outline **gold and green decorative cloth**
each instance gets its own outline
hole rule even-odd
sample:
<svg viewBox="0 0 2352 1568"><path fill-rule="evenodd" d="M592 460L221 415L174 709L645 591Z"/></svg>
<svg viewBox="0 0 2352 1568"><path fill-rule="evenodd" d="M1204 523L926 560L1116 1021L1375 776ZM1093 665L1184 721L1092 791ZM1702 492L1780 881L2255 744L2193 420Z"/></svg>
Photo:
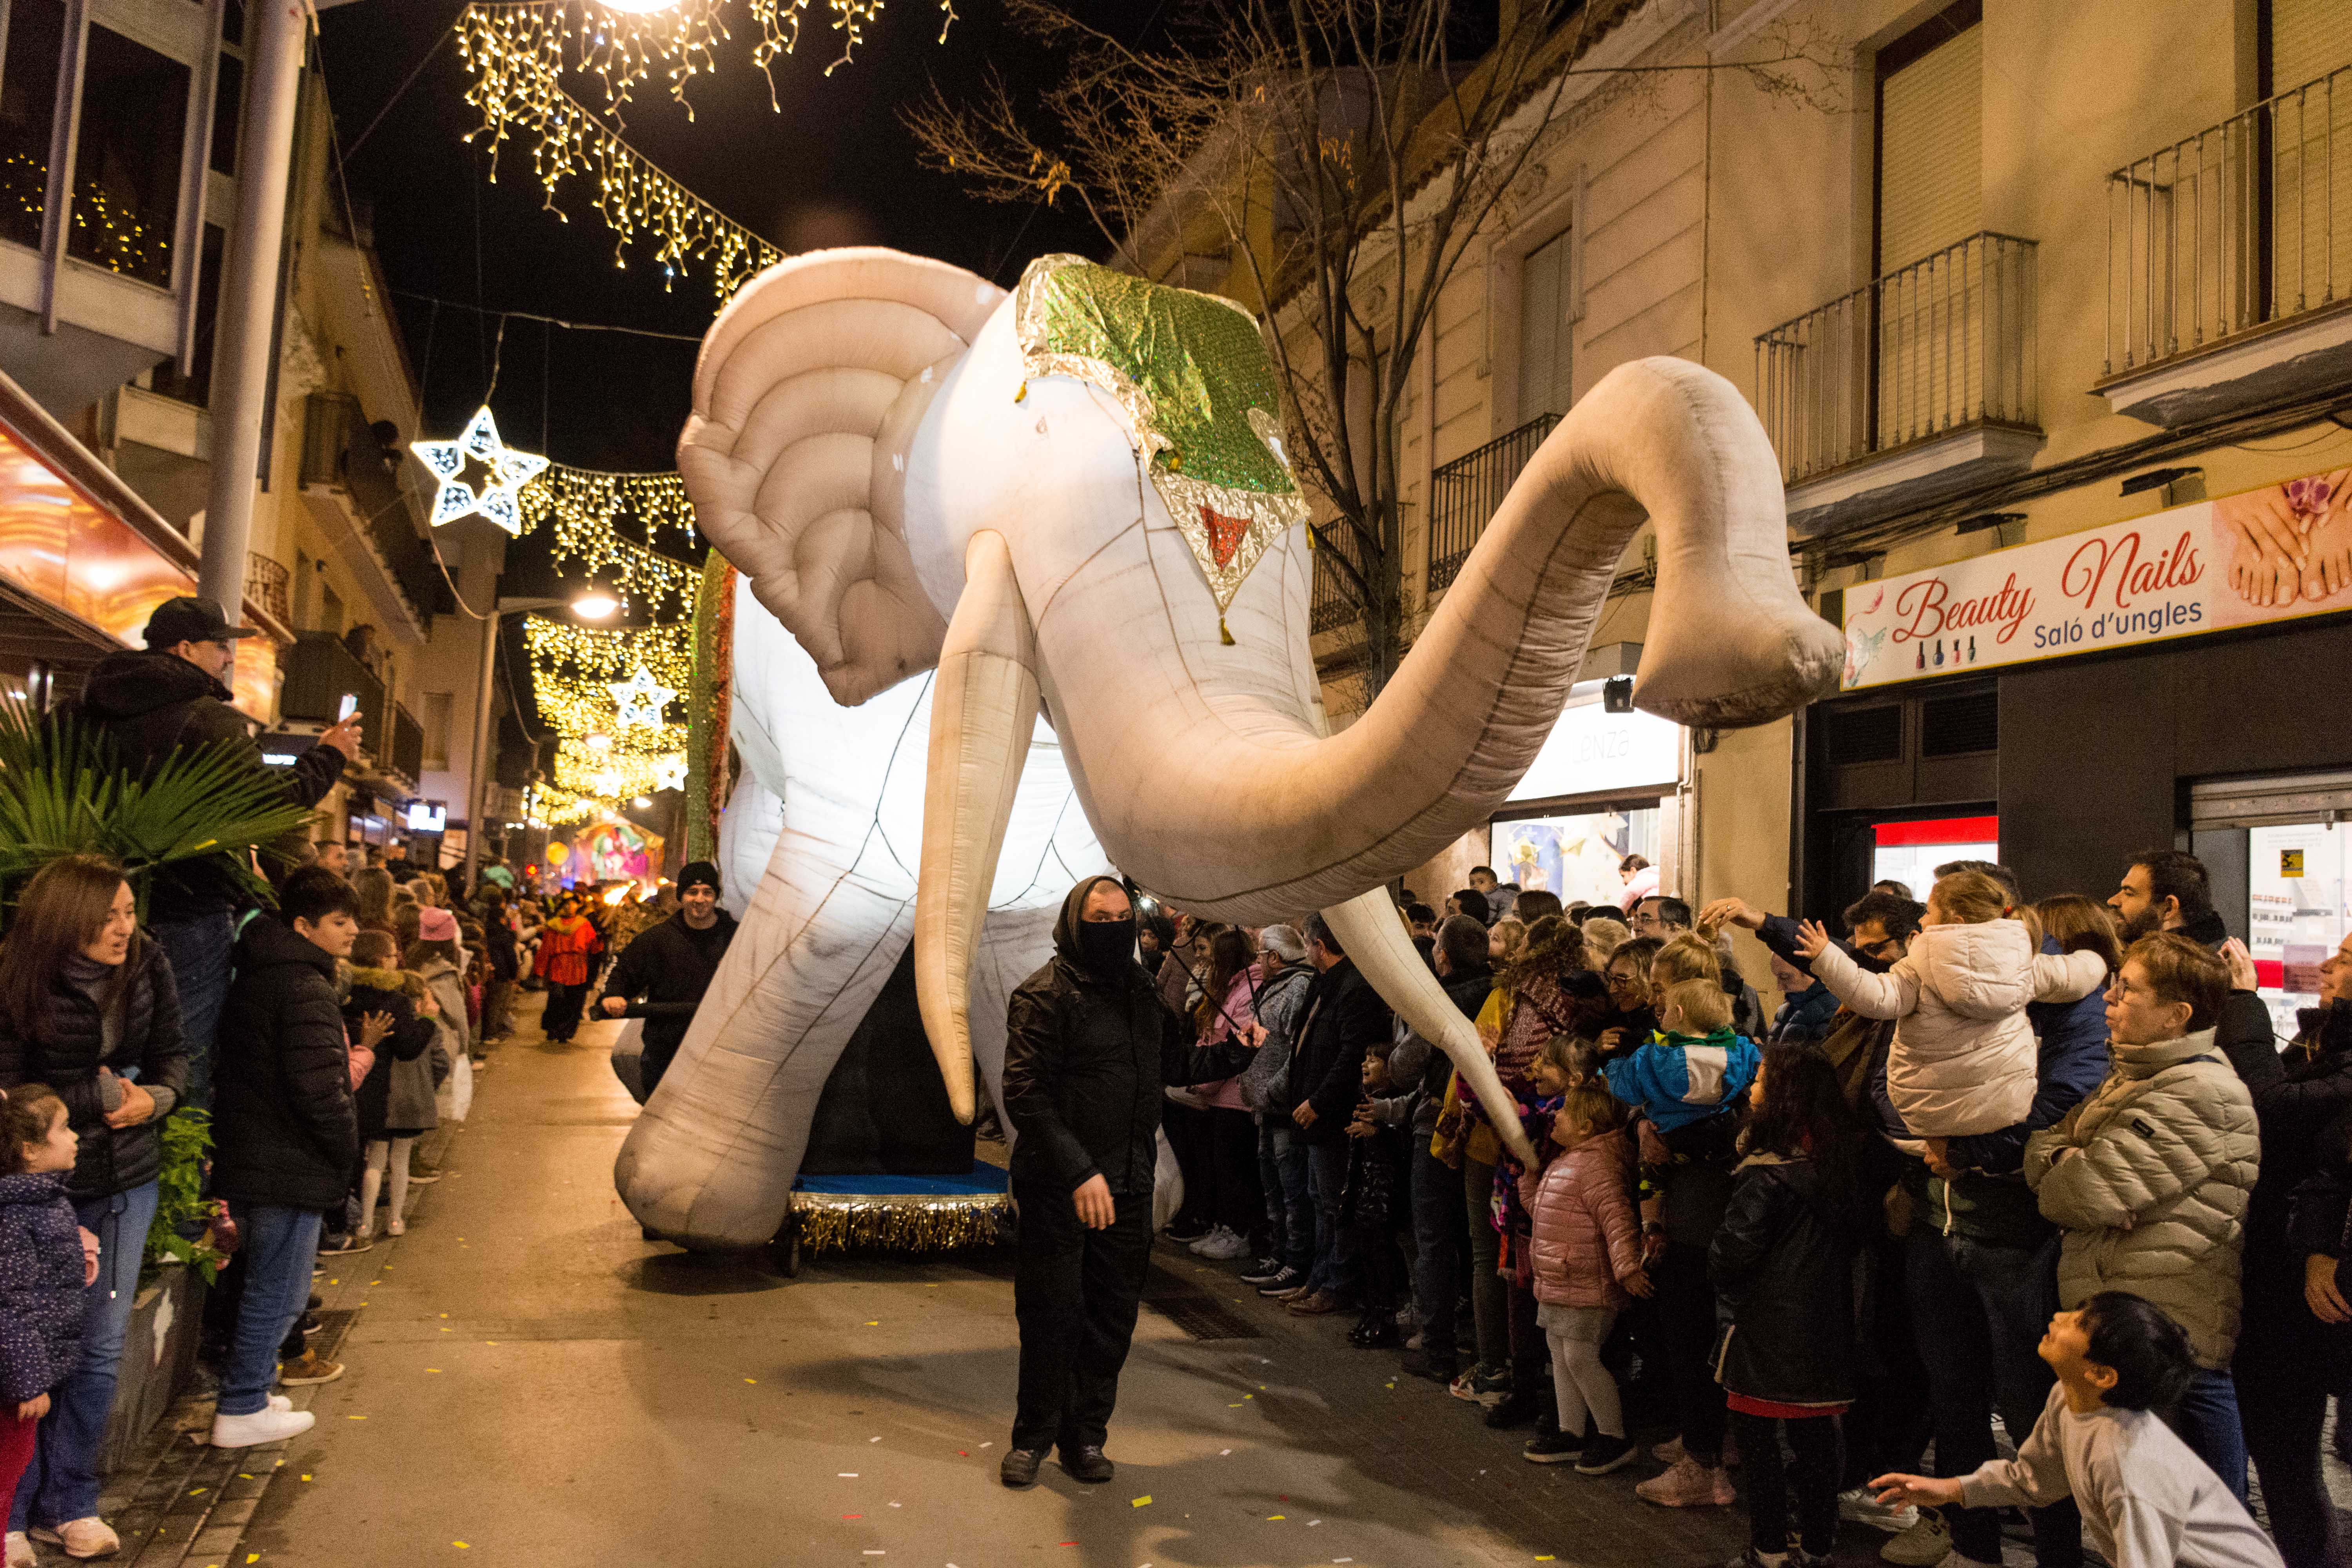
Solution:
<svg viewBox="0 0 2352 1568"><path fill-rule="evenodd" d="M1027 375L1069 375L1100 387L1116 400L1155 487L1203 571L1222 616L1250 571L1285 529L1306 521L1309 510L1283 451L1279 388L1256 322L1242 306L1218 296L1154 284L1067 255L1055 255L1031 262L1016 288L1014 321Z"/></svg>

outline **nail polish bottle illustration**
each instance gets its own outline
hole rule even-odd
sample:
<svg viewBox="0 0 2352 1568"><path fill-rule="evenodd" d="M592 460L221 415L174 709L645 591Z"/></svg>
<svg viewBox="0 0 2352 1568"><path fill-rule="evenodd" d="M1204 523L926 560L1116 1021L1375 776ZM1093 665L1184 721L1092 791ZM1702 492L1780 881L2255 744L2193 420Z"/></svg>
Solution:
<svg viewBox="0 0 2352 1568"><path fill-rule="evenodd" d="M1943 640L1939 638L1936 641L1933 664L1937 668L1941 668L1946 662Z"/></svg>
<svg viewBox="0 0 2352 1568"><path fill-rule="evenodd" d="M1968 662L1974 663L1978 657L1974 637L1971 635L1969 639L1968 657Z"/></svg>
<svg viewBox="0 0 2352 1568"><path fill-rule="evenodd" d="M1915 658L1915 668L1922 670L1927 668L1927 658L1926 645L1924 641L1918 644Z"/></svg>

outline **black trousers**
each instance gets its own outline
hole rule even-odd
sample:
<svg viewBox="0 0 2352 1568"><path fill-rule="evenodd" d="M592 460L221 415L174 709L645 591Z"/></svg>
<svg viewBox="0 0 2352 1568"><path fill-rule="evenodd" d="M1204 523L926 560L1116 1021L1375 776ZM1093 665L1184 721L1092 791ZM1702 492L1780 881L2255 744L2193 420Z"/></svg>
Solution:
<svg viewBox="0 0 2352 1568"><path fill-rule="evenodd" d="M550 982L549 997L544 1008L541 1021L542 1032L548 1039L560 1042L570 1041L581 1023L583 1006L589 987L587 984L563 984Z"/></svg>
<svg viewBox="0 0 2352 1568"><path fill-rule="evenodd" d="M1825 1557L1832 1551L1837 1518L1838 1482L1842 1468L1840 1418L1831 1415L1784 1420L1738 1413L1731 1415L1745 1470L1743 1485L1749 1503L1752 1547L1759 1552L1780 1552L1788 1550L1790 1525L1795 1522L1805 1552ZM1785 1426L1794 1465L1784 1466L1776 1428ZM1790 1518L1790 1489L1793 1480L1795 1518Z"/></svg>
<svg viewBox="0 0 2352 1568"><path fill-rule="evenodd" d="M1117 1395L1118 1377L1129 1350L1152 1243L1152 1194L1115 1196L1116 1220L1107 1230L1088 1230L1077 1219L1069 1190L1016 1179L1012 1188L1019 1212L1013 1302L1021 1342L1018 1400L1011 1440L1015 1448L1040 1449L1058 1445L1065 1450L1103 1444Z"/></svg>
<svg viewBox="0 0 2352 1568"><path fill-rule="evenodd" d="M1205 1110L1210 1168L1213 1184L1211 1210L1204 1217L1248 1239L1264 1234L1266 1217L1257 1156L1257 1129L1250 1111L1214 1106Z"/></svg>
<svg viewBox="0 0 2352 1568"><path fill-rule="evenodd" d="M2250 1259L2245 1270L2243 1326L2232 1361L2244 1438L2259 1477L2273 1536L2288 1568L2335 1568L2341 1561L2335 1512L2321 1475L2321 1437L2327 1397L2337 1389L2346 1354L2345 1342L2313 1316L2300 1294L2299 1271Z"/></svg>
<svg viewBox="0 0 2352 1568"><path fill-rule="evenodd" d="M1162 1128L1182 1178L1183 1196L1176 1215L1171 1217L1169 1229L1189 1237L1213 1226L1215 1176L1209 1110L1168 1100L1161 1106Z"/></svg>
<svg viewBox="0 0 2352 1568"><path fill-rule="evenodd" d="M1709 1469L1719 1466L1727 1413L1722 1388L1716 1382L1708 1361L1717 1331L1716 1296L1707 1274L1707 1248L1670 1240L1651 1272L1656 1285L1654 1295L1685 1453Z"/></svg>

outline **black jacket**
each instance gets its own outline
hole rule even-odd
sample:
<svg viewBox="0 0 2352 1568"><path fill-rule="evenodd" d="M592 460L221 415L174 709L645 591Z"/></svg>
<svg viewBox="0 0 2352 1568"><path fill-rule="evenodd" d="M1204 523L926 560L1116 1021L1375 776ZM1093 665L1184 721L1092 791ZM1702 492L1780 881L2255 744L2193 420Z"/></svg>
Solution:
<svg viewBox="0 0 2352 1568"><path fill-rule="evenodd" d="M125 770L137 776L150 776L179 747L197 749L214 742L228 742L247 754L253 769L265 769L248 721L231 707L231 690L194 665L170 653L126 649L106 657L86 677L76 710L86 724L110 736ZM174 920L236 909L244 901L236 881L219 867L200 861L156 873L150 896L151 919ZM299 753L285 776L284 795L296 805L313 806L333 788L345 766L341 752L313 744Z"/></svg>
<svg viewBox="0 0 2352 1568"><path fill-rule="evenodd" d="M392 1016L393 1031L377 1045L372 1068L353 1094L359 1135L363 1139L385 1138L389 1128L388 1112L393 1062L415 1061L433 1046L440 1027L433 1018L419 1014L412 998L399 985L399 974L369 968L354 968L352 985L341 1008L348 1039L358 1039L364 1017L378 1011Z"/></svg>
<svg viewBox="0 0 2352 1568"><path fill-rule="evenodd" d="M2297 1187L2323 1168L2326 1128L2352 1105L2352 1002L2334 1002L2322 1011L2310 1055L2298 1048L2290 1058L2280 1053L2266 1005L2255 992L2232 991L2224 1003L2214 1040L2249 1090L2258 1118L2261 1146L2260 1173L2246 1210L2243 1253L2246 1276L2268 1278L2273 1285L2300 1295L2303 1257L2286 1245L2291 1203Z"/></svg>
<svg viewBox="0 0 2352 1568"><path fill-rule="evenodd" d="M1009 1001L1003 1105L1017 1136L1011 1160L1012 1176L1070 1192L1099 1173L1115 1195L1143 1196L1152 1192L1164 1087L1231 1078L1248 1063L1249 1047L1235 1042L1203 1048L1192 1046L1191 1025L1161 1005L1150 977L1136 963L1116 979L1098 976L1079 963L1076 923L1083 899L1099 879L1087 879L1068 895L1055 928L1055 956L1015 989Z"/></svg>
<svg viewBox="0 0 2352 1568"><path fill-rule="evenodd" d="M0 1405L13 1415L16 1405L51 1390L80 1364L88 1310L84 1283L84 1259L75 1212L55 1174L24 1173L0 1177Z"/></svg>
<svg viewBox="0 0 2352 1568"><path fill-rule="evenodd" d="M673 1055L688 1031L696 1010L737 931L737 921L723 909L716 910L716 926L699 932L686 927L681 913L644 930L625 947L602 988L604 995L626 998L628 1005L624 1016L645 1018L643 1037L646 1054L658 1058Z"/></svg>
<svg viewBox="0 0 2352 1568"><path fill-rule="evenodd" d="M97 1005L87 994L58 976L50 994L51 1026L47 1043L21 1035L0 1010L0 1089L33 1081L49 1085L68 1106L69 1124L81 1141L68 1190L78 1200L125 1193L156 1178L161 1169L161 1126L185 1089L188 1068L178 996L169 961L157 942L142 938L126 978L121 1026L113 1057L103 1059L101 1022ZM142 1123L119 1130L106 1126L97 1074L101 1064L156 1096L157 1113Z"/></svg>
<svg viewBox="0 0 2352 1568"><path fill-rule="evenodd" d="M1361 1064L1369 1047L1386 1047L1393 1039L1390 1009L1349 959L1345 958L1318 974L1310 986L1290 1078L1293 1102L1312 1104L1318 1120L1295 1136L1308 1143L1334 1143L1343 1140L1355 1106L1364 1098Z"/></svg>
<svg viewBox="0 0 2352 1568"><path fill-rule="evenodd" d="M518 978L520 966L517 938L505 910L485 916L485 943L492 976L497 979L509 982Z"/></svg>
<svg viewBox="0 0 2352 1568"><path fill-rule="evenodd" d="M1855 1308L1853 1268L1861 1229L1858 1214L1842 1213L1822 1189L1821 1172L1812 1160L1752 1154L1739 1166L1730 1202L1709 1249L1708 1272L1717 1294L1721 1324L1715 1362L1716 1378L1727 1391L1762 1400L1808 1405L1850 1402L1854 1395Z"/></svg>
<svg viewBox="0 0 2352 1568"><path fill-rule="evenodd" d="M235 975L218 1027L214 1097L216 1142L213 1187L221 1197L320 1212L341 1205L359 1156L359 1145L344 1024L335 992L335 959L266 913L249 921L235 949Z"/></svg>

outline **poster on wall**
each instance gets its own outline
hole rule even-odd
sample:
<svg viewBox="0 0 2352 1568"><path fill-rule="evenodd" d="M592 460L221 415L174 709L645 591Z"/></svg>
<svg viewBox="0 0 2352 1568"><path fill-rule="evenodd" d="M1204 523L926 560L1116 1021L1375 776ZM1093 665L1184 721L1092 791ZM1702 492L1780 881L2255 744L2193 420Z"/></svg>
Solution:
<svg viewBox="0 0 2352 1568"><path fill-rule="evenodd" d="M1605 809L1589 813L1497 822L1490 829L1490 862L1502 880L1515 883L1523 889L1556 892L1564 904L1619 905L1626 889L1618 868L1625 854L1639 853L1654 862L1658 855L1658 809L1653 808Z"/></svg>
<svg viewBox="0 0 2352 1568"><path fill-rule="evenodd" d="M2304 477L2244 493L2177 507L2142 518L1846 588L1844 690L2184 637L2352 609L2352 468Z"/></svg>

